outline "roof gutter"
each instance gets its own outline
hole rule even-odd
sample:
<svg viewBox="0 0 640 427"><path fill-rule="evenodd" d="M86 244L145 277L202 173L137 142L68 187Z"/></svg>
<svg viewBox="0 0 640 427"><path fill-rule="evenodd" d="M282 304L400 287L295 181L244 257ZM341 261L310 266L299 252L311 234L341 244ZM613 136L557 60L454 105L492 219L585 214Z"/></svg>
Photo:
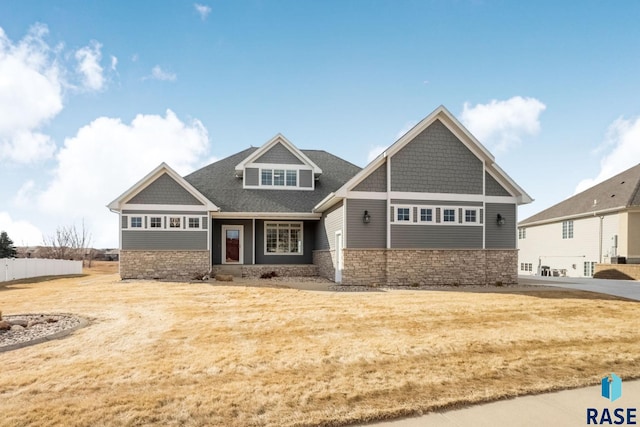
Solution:
<svg viewBox="0 0 640 427"><path fill-rule="evenodd" d="M574 219L599 216L599 215L611 213L627 209L627 206L622 206L606 209L590 212L586 212L570 215L531 222L525 222L525 221L518 223L518 226L533 226L542 225L555 222L567 220Z"/></svg>

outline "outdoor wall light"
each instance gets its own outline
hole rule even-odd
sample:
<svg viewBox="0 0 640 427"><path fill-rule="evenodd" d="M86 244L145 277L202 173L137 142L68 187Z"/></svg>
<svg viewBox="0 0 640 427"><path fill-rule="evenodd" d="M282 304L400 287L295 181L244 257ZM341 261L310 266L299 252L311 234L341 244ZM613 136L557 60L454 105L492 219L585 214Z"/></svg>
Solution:
<svg viewBox="0 0 640 427"><path fill-rule="evenodd" d="M364 211L363 219L362 219L364 224L369 223L371 218L367 210Z"/></svg>
<svg viewBox="0 0 640 427"><path fill-rule="evenodd" d="M500 226L505 224L505 218L499 213L497 214L497 218L496 220L498 225Z"/></svg>

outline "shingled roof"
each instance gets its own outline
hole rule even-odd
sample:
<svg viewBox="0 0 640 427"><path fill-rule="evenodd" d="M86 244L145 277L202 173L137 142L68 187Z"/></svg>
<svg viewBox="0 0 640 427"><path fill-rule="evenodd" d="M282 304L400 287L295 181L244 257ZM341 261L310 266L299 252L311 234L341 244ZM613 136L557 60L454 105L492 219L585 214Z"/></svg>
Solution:
<svg viewBox="0 0 640 427"><path fill-rule="evenodd" d="M258 148L250 148L204 167L186 176L186 180L224 212L266 212L289 213L311 213L314 207L328 195L336 190L362 169L325 151L319 150L300 150L324 172L315 183L315 191L295 190L282 190L244 189L242 179L236 177L235 166L254 152Z"/></svg>
<svg viewBox="0 0 640 427"><path fill-rule="evenodd" d="M569 217L587 215L635 206L640 206L640 164L639 164L607 180L569 198L520 222L521 226L547 222Z"/></svg>

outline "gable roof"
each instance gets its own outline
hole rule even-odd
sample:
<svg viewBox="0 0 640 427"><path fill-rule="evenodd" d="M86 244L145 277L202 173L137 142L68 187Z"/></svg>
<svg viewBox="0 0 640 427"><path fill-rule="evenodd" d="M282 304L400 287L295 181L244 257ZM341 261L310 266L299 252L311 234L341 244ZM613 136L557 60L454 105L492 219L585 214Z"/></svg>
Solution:
<svg viewBox="0 0 640 427"><path fill-rule="evenodd" d="M320 211L329 207L336 202L332 197L341 198L346 197L347 193L380 167L386 160L398 152L437 120L443 124L477 157L484 162L486 171L516 198L519 205L529 203L534 200L507 174L495 162L495 158L445 107L441 105L407 132L351 179L337 191L334 196L328 197L320 204L316 206L316 210Z"/></svg>
<svg viewBox="0 0 640 427"><path fill-rule="evenodd" d="M243 164L244 160L258 158L256 151L265 152L260 147L247 149L204 167L188 175L184 179L219 207L222 212L269 213L312 213L313 207L329 194L339 188L361 169L360 168L340 158L322 150L297 150L311 163L317 166L318 170L325 171L316 181L314 191L298 190L256 189L247 189L243 188L242 178L236 174L236 165Z"/></svg>
<svg viewBox="0 0 640 427"><path fill-rule="evenodd" d="M317 165L301 150L296 147L286 138L281 134L279 133L257 149L235 166L235 172L242 175L246 166L247 165L252 163L258 159L264 154L277 145L281 144L303 163L311 167L315 176L322 174L322 169Z"/></svg>
<svg viewBox="0 0 640 427"><path fill-rule="evenodd" d="M170 177L189 193L198 201L202 203L204 210L211 210L216 211L220 209L193 186L183 178L169 166L163 162L152 171L106 206L111 210L120 211L123 206L164 174L166 174Z"/></svg>
<svg viewBox="0 0 640 427"><path fill-rule="evenodd" d="M542 211L520 222L519 225L530 225L540 223L551 222L566 218L597 214L609 211L614 211L636 206L640 206L640 162L639 164L592 187Z"/></svg>

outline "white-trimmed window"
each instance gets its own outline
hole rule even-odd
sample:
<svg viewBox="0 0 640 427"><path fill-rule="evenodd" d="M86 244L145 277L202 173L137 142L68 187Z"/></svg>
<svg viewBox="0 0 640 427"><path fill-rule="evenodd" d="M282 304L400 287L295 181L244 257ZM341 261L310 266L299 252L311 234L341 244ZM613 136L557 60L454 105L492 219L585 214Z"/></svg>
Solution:
<svg viewBox="0 0 640 427"><path fill-rule="evenodd" d="M130 218L130 227L133 228L142 228L142 217L140 216L133 216L131 217Z"/></svg>
<svg viewBox="0 0 640 427"><path fill-rule="evenodd" d="M284 186L285 184L285 170L281 169L275 169L273 172L273 185L276 186Z"/></svg>
<svg viewBox="0 0 640 427"><path fill-rule="evenodd" d="M518 238L521 239L525 239L526 237L526 228L522 227L518 228Z"/></svg>
<svg viewBox="0 0 640 427"><path fill-rule="evenodd" d="M431 207L420 207L419 210L419 222L434 222L434 220L435 214L434 216L435 209Z"/></svg>
<svg viewBox="0 0 640 427"><path fill-rule="evenodd" d="M287 170L286 173L286 186L293 186L293 187L297 186L297 171L295 170Z"/></svg>
<svg viewBox="0 0 640 427"><path fill-rule="evenodd" d="M269 169L262 169L261 172L261 185L264 186L272 186L273 184L272 177L273 179L273 170Z"/></svg>
<svg viewBox="0 0 640 427"><path fill-rule="evenodd" d="M261 169L261 186L266 187L298 187L298 170L294 169Z"/></svg>
<svg viewBox="0 0 640 427"><path fill-rule="evenodd" d="M174 214L161 216L155 215L141 215L129 216L128 221L128 229L135 231L144 231L149 229L167 231L181 231L185 229L185 227L191 230L202 230L207 224L202 220L201 215L178 215Z"/></svg>
<svg viewBox="0 0 640 427"><path fill-rule="evenodd" d="M562 238L565 239L570 239L574 237L573 228L573 221L571 220L569 221L563 221L562 224Z"/></svg>
<svg viewBox="0 0 640 427"><path fill-rule="evenodd" d="M596 262L588 262L588 261L583 263L583 273L585 277L593 277L595 269Z"/></svg>
<svg viewBox="0 0 640 427"><path fill-rule="evenodd" d="M442 211L442 222L445 223L456 223L456 215L457 209L453 208L443 208Z"/></svg>
<svg viewBox="0 0 640 427"><path fill-rule="evenodd" d="M270 255L303 255L303 222L267 222L265 225L265 254Z"/></svg>
<svg viewBox="0 0 640 427"><path fill-rule="evenodd" d="M478 209L472 208L465 208L464 211L464 223L476 224L479 220Z"/></svg>
<svg viewBox="0 0 640 427"><path fill-rule="evenodd" d="M172 228L181 228L181 217L170 217L169 220L169 227Z"/></svg>
<svg viewBox="0 0 640 427"><path fill-rule="evenodd" d="M150 228L162 228L162 217L150 217Z"/></svg>
<svg viewBox="0 0 640 427"><path fill-rule="evenodd" d="M413 209L410 207L397 207L396 210L396 222L411 222L411 214Z"/></svg>

